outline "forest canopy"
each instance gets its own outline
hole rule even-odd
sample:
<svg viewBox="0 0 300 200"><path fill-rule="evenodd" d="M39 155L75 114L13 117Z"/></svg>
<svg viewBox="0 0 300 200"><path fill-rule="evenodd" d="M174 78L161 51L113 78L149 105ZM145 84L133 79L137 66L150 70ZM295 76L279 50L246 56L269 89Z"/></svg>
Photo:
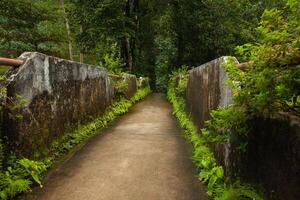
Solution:
<svg viewBox="0 0 300 200"><path fill-rule="evenodd" d="M52 55L106 67L114 71L127 71L138 75L149 76L158 90L165 90L170 72L184 65L192 67L197 66L211 60L224 55L235 55L235 46L257 42L259 35L256 28L265 9L287 9L285 0L274 1L248 0L221 0L215 1L205 0L92 0L6 0L0 2L0 56L16 57L25 51L37 51ZM288 5L297 4L297 1L290 0Z"/></svg>

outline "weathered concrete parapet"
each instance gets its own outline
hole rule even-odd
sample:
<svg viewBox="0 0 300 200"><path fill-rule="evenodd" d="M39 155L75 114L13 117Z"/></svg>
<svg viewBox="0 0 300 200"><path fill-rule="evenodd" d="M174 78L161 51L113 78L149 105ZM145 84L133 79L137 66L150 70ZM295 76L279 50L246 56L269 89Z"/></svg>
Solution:
<svg viewBox="0 0 300 200"><path fill-rule="evenodd" d="M130 99L136 92L138 88L138 85L136 76L130 74L116 75L111 74L109 75L113 83L115 91L117 96L119 95L123 96L128 99Z"/></svg>
<svg viewBox="0 0 300 200"><path fill-rule="evenodd" d="M138 82L138 88L141 88L150 87L149 78L145 77L147 78L143 77L139 77L141 78L138 78L137 84Z"/></svg>
<svg viewBox="0 0 300 200"><path fill-rule="evenodd" d="M124 81L126 81L128 85L124 95L125 95L125 97L129 99L130 98L135 94L138 88L137 83L137 79L135 75L128 74L124 74L122 77Z"/></svg>
<svg viewBox="0 0 300 200"><path fill-rule="evenodd" d="M274 114L268 118L251 116L251 120L247 122L251 127L250 132L247 137L247 145L242 154L235 142L226 142L223 144L214 144L210 146L212 149L217 160L223 167L227 176L232 177L238 177L251 183L257 183L257 185L263 185L266 190L266 199L286 199L293 200L300 199L299 187L300 179L300 136L300 118L294 113L279 112ZM210 112L219 107L225 107L231 104L233 95L230 87L226 83L228 77L222 65L226 62L227 57L222 57L194 69L189 72L189 78L186 97L187 105L187 109L194 123L199 129L203 128L205 121L210 119Z"/></svg>
<svg viewBox="0 0 300 200"><path fill-rule="evenodd" d="M186 96L187 102L187 110L198 129L204 128L205 121L210 120L210 112L220 107L226 107L232 103L232 99L233 93L231 87L225 82L228 80L228 76L223 66L223 65L229 57L221 57L191 70L189 72L189 79L188 83ZM217 145L213 146L215 155L220 164L224 166L226 172L230 177L233 168L235 167L236 163L234 156L235 152L235 148L231 147L231 143L226 143L221 145Z"/></svg>
<svg viewBox="0 0 300 200"><path fill-rule="evenodd" d="M229 105L232 101L232 90L230 86L226 83L228 76L223 67L224 63L228 57L221 57L191 70L189 72L189 79L187 89L187 109L198 128L203 128L204 124L210 117L210 112L215 109L219 107L225 107Z"/></svg>
<svg viewBox="0 0 300 200"><path fill-rule="evenodd" d="M102 114L107 106L112 102L114 95L113 88L108 77L106 69L80 63L57 58L38 53L25 53L20 56L20 59L26 60L24 64L18 68L10 72L9 81L7 89L7 96L15 101L19 100L17 96L19 96L25 100L25 105L23 105L19 112L23 116L22 120L16 120L8 119L5 123L5 130L9 146L20 152L30 155L33 151L46 149L53 139L62 135L69 126L85 120L89 117L94 117Z"/></svg>

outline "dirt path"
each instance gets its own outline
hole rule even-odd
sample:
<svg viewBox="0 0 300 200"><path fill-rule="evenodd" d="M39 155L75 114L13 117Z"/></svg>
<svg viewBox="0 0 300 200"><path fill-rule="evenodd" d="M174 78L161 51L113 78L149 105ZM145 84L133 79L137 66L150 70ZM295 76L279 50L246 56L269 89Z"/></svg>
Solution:
<svg viewBox="0 0 300 200"><path fill-rule="evenodd" d="M207 200L205 189L197 179L195 175L196 171L190 159L191 153L190 145L185 142L181 135L181 130L176 120L171 114L172 110L164 95L160 94L153 94L137 105L127 114L100 135L94 138L90 141L78 152L45 180L44 187L33 192L27 199L50 200Z"/></svg>

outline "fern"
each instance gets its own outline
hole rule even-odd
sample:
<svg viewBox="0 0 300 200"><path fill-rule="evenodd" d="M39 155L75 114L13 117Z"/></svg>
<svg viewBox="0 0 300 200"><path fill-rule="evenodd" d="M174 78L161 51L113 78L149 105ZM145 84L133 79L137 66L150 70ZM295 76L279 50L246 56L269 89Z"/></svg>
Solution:
<svg viewBox="0 0 300 200"><path fill-rule="evenodd" d="M17 162L24 171L24 175L25 174L27 175L25 177L29 176L29 178L33 180L41 186L41 181L42 175L47 169L46 165L42 162L35 161L29 160L25 158L18 161Z"/></svg>
<svg viewBox="0 0 300 200"><path fill-rule="evenodd" d="M18 194L29 190L32 183L31 181L27 179L23 179L23 178L13 174L11 174L12 170L10 168L10 170L5 172L4 174L2 173L0 173L0 199L7 199L12 198Z"/></svg>
<svg viewBox="0 0 300 200"><path fill-rule="evenodd" d="M223 181L224 176L224 172L222 167L221 166L217 166L207 170L202 170L200 173L200 177L203 181L208 183L208 190L210 197L212 194L212 192L218 183L222 183L224 180Z"/></svg>
<svg viewBox="0 0 300 200"><path fill-rule="evenodd" d="M235 183L226 187L221 189L223 191L219 192L215 192L220 194L220 196L215 199L217 200L258 200L263 200L257 193L250 185L244 185L242 184L238 181L235 182Z"/></svg>

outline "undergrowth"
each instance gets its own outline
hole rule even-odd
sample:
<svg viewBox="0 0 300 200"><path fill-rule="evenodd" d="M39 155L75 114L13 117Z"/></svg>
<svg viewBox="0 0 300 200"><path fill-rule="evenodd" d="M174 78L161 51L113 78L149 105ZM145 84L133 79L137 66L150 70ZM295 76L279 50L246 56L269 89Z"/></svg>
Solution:
<svg viewBox="0 0 300 200"><path fill-rule="evenodd" d="M7 200L5 199L10 199L21 193L29 191L32 184L38 184L41 188L42 186L41 180L48 170L61 158L73 149L80 144L82 144L94 136L99 134L100 130L106 127L119 116L125 113L137 102L152 92L149 87L144 87L146 88L139 89L133 97L129 100L122 97L116 102L108 108L102 116L87 124L78 126L78 128L73 132L68 133L62 138L53 142L50 148L50 152L48 157L41 161L35 161L24 158L17 158L13 156L8 160L5 171L0 172L0 199Z"/></svg>
<svg viewBox="0 0 300 200"><path fill-rule="evenodd" d="M219 165L216 160L212 151L211 151L203 137L198 132L196 127L190 119L185 111L185 99L179 94L183 91L178 91L178 87L176 85L176 80L178 79L178 75L183 73L182 72L174 73L170 81L167 95L170 102L172 103L174 112L173 113L179 121L180 125L184 130L185 138L191 143L193 147L193 153L192 158L199 172L198 176L201 181L207 183L207 194L212 198L216 200L261 200L263 199L250 185L244 184L239 181L232 181L225 177L223 167Z"/></svg>

